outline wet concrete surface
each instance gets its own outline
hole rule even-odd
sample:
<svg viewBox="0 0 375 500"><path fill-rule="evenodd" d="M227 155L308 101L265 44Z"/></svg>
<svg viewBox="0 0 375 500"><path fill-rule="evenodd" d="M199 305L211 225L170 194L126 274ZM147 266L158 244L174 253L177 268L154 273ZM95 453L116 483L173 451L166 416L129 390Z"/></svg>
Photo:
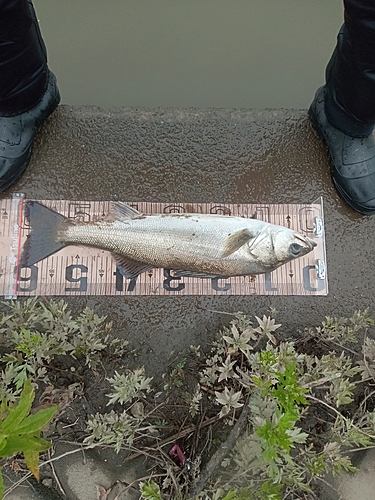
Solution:
<svg viewBox="0 0 375 500"><path fill-rule="evenodd" d="M327 254L330 292L327 297L207 297L81 298L81 302L88 300L117 317L121 323L125 319L126 330L150 336L162 326L168 331L186 331L216 329L221 320L206 309L226 311L245 310L258 314L273 304L280 312L279 319L290 328L306 323L317 324L327 314L346 314L355 309L371 306L375 288L371 262L375 219L356 214L339 198L330 180L327 151L311 127L305 110L259 110L131 109L122 108L107 110L90 107L74 108L61 105L40 131L36 141L32 161L26 172L12 191L23 191L28 198L51 199L156 201L164 202L275 203L311 202L323 195L325 214ZM305 308L311 312L306 319Z"/></svg>
<svg viewBox="0 0 375 500"><path fill-rule="evenodd" d="M230 312L241 311L262 316L273 305L279 312L277 319L287 331L295 333L306 326L317 325L328 315L350 315L355 309L372 308L375 289L373 258L375 218L361 216L352 211L338 196L331 183L327 151L315 134L308 120L306 110L154 109L119 108L107 110L93 107L71 107L63 105L59 108L42 127L37 137L31 164L19 182L4 197L10 196L12 192L24 192L28 198L45 199L157 201L163 202L306 203L324 196L329 291L326 297L245 296L219 297L72 297L67 299L73 310L79 310L86 304L113 320L116 334L126 336L139 348L141 361L145 364L147 375L165 372L172 352L192 344L204 343L231 317L214 311ZM81 496L72 496L71 500L81 500Z"/></svg>

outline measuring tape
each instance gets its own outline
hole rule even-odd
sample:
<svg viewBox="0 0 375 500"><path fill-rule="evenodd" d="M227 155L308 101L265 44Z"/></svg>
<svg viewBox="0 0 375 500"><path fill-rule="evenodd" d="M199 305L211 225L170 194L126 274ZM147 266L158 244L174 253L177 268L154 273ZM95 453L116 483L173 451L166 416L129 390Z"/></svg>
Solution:
<svg viewBox="0 0 375 500"><path fill-rule="evenodd" d="M312 204L259 204L169 203L133 202L127 203L143 214L170 213L187 213L218 214L256 218L270 223L288 227L313 239L317 244L313 251L282 266L273 272L254 276L208 279L177 277L172 271L165 269L154 269L131 279L125 277L109 252L89 247L69 246L32 266L20 267L19 262L22 248L30 229L24 216L25 196L17 192L12 198L0 201L2 224L0 230L0 293L7 299L14 299L20 296L51 295L121 295L132 296L145 295L170 296L193 295L326 295L328 291L323 210L321 198ZM111 201L100 201L38 200L43 204L71 219L83 222L102 221L110 212Z"/></svg>

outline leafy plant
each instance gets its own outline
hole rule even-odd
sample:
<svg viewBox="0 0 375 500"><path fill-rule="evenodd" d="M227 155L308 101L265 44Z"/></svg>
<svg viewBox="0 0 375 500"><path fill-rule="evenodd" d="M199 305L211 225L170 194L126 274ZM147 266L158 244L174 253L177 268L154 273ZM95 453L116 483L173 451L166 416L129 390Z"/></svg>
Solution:
<svg viewBox="0 0 375 500"><path fill-rule="evenodd" d="M225 387L223 393L215 392L216 400L219 404L224 405L219 415L221 417L229 413L231 409L241 408L244 404L239 402L243 395L241 391L236 392L232 389Z"/></svg>
<svg viewBox="0 0 375 500"><path fill-rule="evenodd" d="M135 403L134 400L144 397L146 393L150 391L150 383L152 379L144 376L144 368L131 371L129 370L124 374L115 373L114 377L107 379L111 386L111 393L107 395L110 399L107 405L113 404L117 402L123 405L128 403L127 408L120 413L113 410L106 414L97 413L96 415L88 418L87 429L89 436L85 438L84 442L90 444L97 442L104 444L113 444L117 454L123 446L131 447L135 439L158 434L158 427L147 421L147 415L144 414L142 403Z"/></svg>
<svg viewBox="0 0 375 500"><path fill-rule="evenodd" d="M151 391L150 384L152 377L147 379L144 375L144 368L136 369L132 371L128 370L127 373L119 374L116 370L114 377L107 379L111 385L112 390L110 394L108 394L109 400L108 405L118 402L122 404L129 402L136 398L143 396L143 392L147 392Z"/></svg>
<svg viewBox="0 0 375 500"><path fill-rule="evenodd" d="M41 380L48 381L47 368L56 355L69 355L84 357L86 365L90 368L96 368L101 361L104 350L108 356L113 352L120 357L125 351L127 340L114 339L110 334L112 324L96 314L91 309L85 308L75 319L67 308L68 304L62 300L44 303L35 298L30 298L23 302L14 301L4 303L9 312L0 316L0 324L1 342L3 350L8 351L1 358L4 367L1 373L0 382L0 398L14 402L26 380L32 375L34 381Z"/></svg>
<svg viewBox="0 0 375 500"><path fill-rule="evenodd" d="M179 388L183 385L183 381L184 375L183 370L186 364L187 360L188 359L184 358L176 364L169 375L169 377L166 376L168 375L164 375L164 378L167 378L167 382L164 385L164 390L170 390L175 387Z"/></svg>
<svg viewBox="0 0 375 500"><path fill-rule="evenodd" d="M255 318L259 326L253 327L251 319L240 313L224 332L222 341L218 340L202 371L201 384L212 390L219 384L225 384L221 392L215 391L216 402L223 406L220 416L233 409L248 406L250 410L246 430L237 441L230 456L223 461L218 483L225 493L239 497L259 499L266 498L282 499L289 494L313 493L312 487L322 474L356 470L350 459L342 450L349 447L365 447L373 443L375 417L363 408L348 418L348 406L354 401L354 393L362 384L359 374L364 380L370 373L374 357L371 351L374 344L365 338L362 358L350 358L340 349L341 343L353 342L353 337L367 331L373 323L368 316L368 311L356 312L350 319L337 319L327 318L322 327L306 330L301 346L308 339L324 339L328 349L331 340L331 352L320 357L302 352L295 342L279 342L273 333L281 326L269 317ZM318 410L326 421L326 430L321 438L308 431L310 419L314 420ZM204 489L202 498L211 498ZM344 414L339 411L342 406L346 409ZM265 345L262 337L267 340Z"/></svg>
<svg viewBox="0 0 375 500"><path fill-rule="evenodd" d="M19 399L18 403L14 404L3 401L1 405L0 430L0 457L10 457L16 453L22 452L27 466L36 478L39 479L39 454L51 447L51 443L40 436L41 431L46 424L51 420L57 409L57 406L42 409L35 413L30 414L31 407L35 396L34 390L29 379L25 383ZM0 471L0 499L2 498L4 486L1 470Z"/></svg>
<svg viewBox="0 0 375 500"><path fill-rule="evenodd" d="M162 500L162 498L160 488L158 484L153 481L146 481L144 482L140 482L139 486L141 494L141 498L145 500Z"/></svg>
<svg viewBox="0 0 375 500"><path fill-rule="evenodd" d="M30 383L30 375L37 382L50 382L51 368L56 357L78 358L80 366L96 371L107 384L105 391L110 409L87 416L85 437L78 433L80 446L111 445L116 453L124 449L143 453L150 461L149 477L138 481L141 499L160 500L164 498L204 500L281 500L285 498L312 499L324 474L355 470L349 450L373 446L375 433L375 394L368 388L375 378L375 337L369 311L356 311L351 318L327 317L319 327L305 329L292 339L287 339L280 326L271 316L253 317L238 312L229 326L224 328L210 346L190 346L189 353L178 353L180 359L160 382L146 376L144 368L128 369L116 368L108 378L102 362L113 354L125 354L126 342L111 338L111 324L88 308L74 318L63 301L42 303L33 298L21 303L11 303L6 314L0 316L0 329L3 334L0 382L1 409L0 418L0 456L6 456L12 451L24 452L26 463L35 472L38 468L35 459L49 444L40 437L40 428L54 413L29 414L34 395ZM8 428L11 415L16 416L22 408L16 431ZM17 438L20 428L23 432L23 449ZM32 452L25 448L34 445Z"/></svg>

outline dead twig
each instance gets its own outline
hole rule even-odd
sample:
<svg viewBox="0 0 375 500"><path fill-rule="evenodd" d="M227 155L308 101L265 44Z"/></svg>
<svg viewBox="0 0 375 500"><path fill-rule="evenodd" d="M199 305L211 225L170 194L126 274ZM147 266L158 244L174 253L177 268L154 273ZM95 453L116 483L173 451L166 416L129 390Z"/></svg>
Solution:
<svg viewBox="0 0 375 500"><path fill-rule="evenodd" d="M191 451L191 456L195 456L198 447L198 443L202 426L205 417L206 411L204 410L199 421L197 427L196 425L194 440L193 445Z"/></svg>
<svg viewBox="0 0 375 500"><path fill-rule="evenodd" d="M14 483L5 491L3 495L3 499L4 499L14 490L33 475L29 472L24 476Z"/></svg>
<svg viewBox="0 0 375 500"><path fill-rule="evenodd" d="M218 466L228 453L234 446L237 440L246 424L249 411L248 401L246 402L242 410L241 414L228 437L224 443L222 443L218 450L214 454L206 466L203 470L191 491L189 498L194 498L201 493L210 477Z"/></svg>
<svg viewBox="0 0 375 500"><path fill-rule="evenodd" d="M173 443L179 439L195 431L197 426L193 424L185 429L159 442L153 447L147 447L146 449L149 451L153 450L157 451L157 449L165 445ZM217 416L211 418L207 420L201 424L201 428L211 425L215 423L225 417L221 417ZM138 457L144 453L142 451L138 451L129 456L125 458L124 462L131 460Z"/></svg>
<svg viewBox="0 0 375 500"><path fill-rule="evenodd" d="M53 462L51 462L50 465L53 476L57 485L63 496L66 496L66 494L56 473L55 468ZM48 458L51 459L51 453L49 449L48 452Z"/></svg>

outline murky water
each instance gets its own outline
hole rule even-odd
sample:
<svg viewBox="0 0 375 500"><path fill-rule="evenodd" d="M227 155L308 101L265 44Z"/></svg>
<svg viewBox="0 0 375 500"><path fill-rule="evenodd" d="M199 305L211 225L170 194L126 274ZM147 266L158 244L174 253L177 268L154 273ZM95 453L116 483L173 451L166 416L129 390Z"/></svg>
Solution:
<svg viewBox="0 0 375 500"><path fill-rule="evenodd" d="M337 32L343 20L343 0L81 0L34 0L48 50L51 69L57 74L64 104L92 104L106 107L115 106L147 106L266 108L264 107L307 108L317 87L323 83L325 66L334 48Z"/></svg>

